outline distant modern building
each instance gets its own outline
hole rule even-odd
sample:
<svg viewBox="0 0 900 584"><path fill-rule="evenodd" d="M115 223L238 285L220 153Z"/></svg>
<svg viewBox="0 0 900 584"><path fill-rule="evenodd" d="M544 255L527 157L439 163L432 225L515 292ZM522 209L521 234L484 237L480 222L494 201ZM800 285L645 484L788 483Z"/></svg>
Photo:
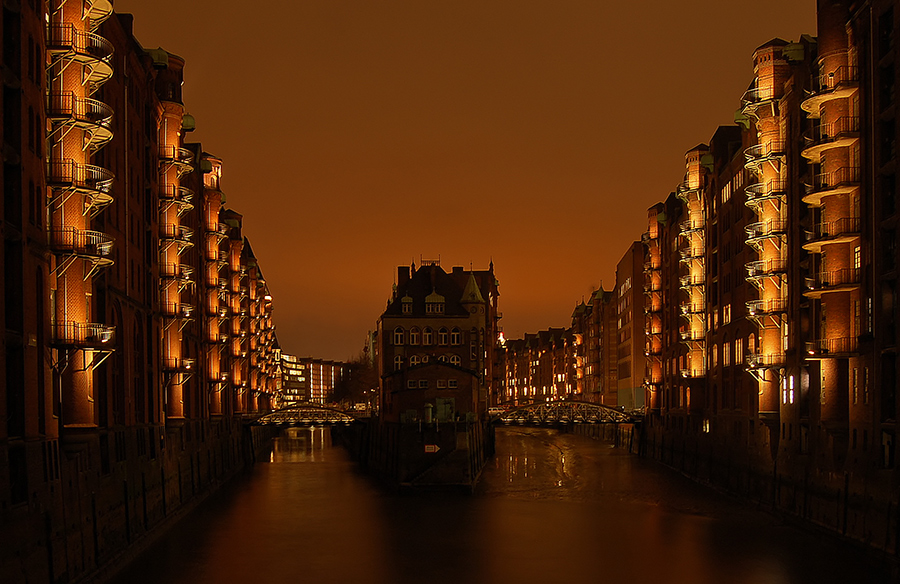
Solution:
<svg viewBox="0 0 900 584"><path fill-rule="evenodd" d="M494 276L492 263L488 270L474 271L455 266L449 274L442 269L439 261L430 261L418 268L402 266L398 269L398 279L386 310L378 320L376 358L380 382L380 415L383 420L409 422L432 417L439 420L477 418L485 414L493 388L495 351L498 343L498 283Z"/></svg>
<svg viewBox="0 0 900 584"><path fill-rule="evenodd" d="M643 308L643 276L644 252L641 242L634 242L619 262L616 271L616 286L613 291L616 308L616 331L617 391L616 402L607 404L632 409L644 407L644 385L645 355L644 330L645 314Z"/></svg>

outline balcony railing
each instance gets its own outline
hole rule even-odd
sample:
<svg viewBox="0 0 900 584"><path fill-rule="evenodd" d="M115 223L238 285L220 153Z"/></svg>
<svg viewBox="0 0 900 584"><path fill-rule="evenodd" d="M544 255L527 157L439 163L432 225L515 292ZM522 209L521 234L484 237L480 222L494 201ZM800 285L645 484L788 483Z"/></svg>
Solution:
<svg viewBox="0 0 900 584"><path fill-rule="evenodd" d="M782 313L786 311L787 305L786 299L780 298L764 299L747 301L746 305L748 316L753 317Z"/></svg>
<svg viewBox="0 0 900 584"><path fill-rule="evenodd" d="M812 291L826 291L832 288L837 288L852 287L859 284L861 280L861 272L860 268L844 268L836 270L819 272L813 278L806 278L806 284L808 289Z"/></svg>
<svg viewBox="0 0 900 584"><path fill-rule="evenodd" d="M743 152L747 161L745 166L751 168L758 168L760 164L770 159L783 157L786 152L784 141L777 141L774 140L750 146Z"/></svg>
<svg viewBox="0 0 900 584"><path fill-rule="evenodd" d="M747 271L747 278L751 278L767 277L785 273L787 269L787 262L783 259L773 259L769 260L757 260L746 263L745 267Z"/></svg>
<svg viewBox="0 0 900 584"><path fill-rule="evenodd" d="M115 177L112 172L99 166L78 163L71 159L62 159L48 161L47 179L48 185L55 188L69 188L94 194L99 193L109 193Z"/></svg>
<svg viewBox="0 0 900 584"><path fill-rule="evenodd" d="M174 372L187 373L192 372L195 368L196 363L195 359L191 358L165 357L163 360L163 369L168 372Z"/></svg>
<svg viewBox="0 0 900 584"><path fill-rule="evenodd" d="M92 29L95 29L112 14L113 10L112 2L109 0L84 0L83 9L86 16L90 19Z"/></svg>
<svg viewBox="0 0 900 584"><path fill-rule="evenodd" d="M50 24L47 28L47 49L52 53L71 53L80 58L110 64L114 50L113 45L108 40L97 34L78 30L73 24Z"/></svg>
<svg viewBox="0 0 900 584"><path fill-rule="evenodd" d="M686 368L680 370L681 376L687 378L703 378L706 374L706 369L702 367L698 368Z"/></svg>
<svg viewBox="0 0 900 584"><path fill-rule="evenodd" d="M704 251L702 247L694 248L694 246L690 246L679 249L681 261L690 261L703 258L704 256Z"/></svg>
<svg viewBox="0 0 900 584"><path fill-rule="evenodd" d="M160 235L162 239L169 240L174 240L186 243L192 244L193 235L193 231L190 227L168 223L160 224Z"/></svg>
<svg viewBox="0 0 900 584"><path fill-rule="evenodd" d="M690 219L680 223L679 226L680 232L683 234L689 234L700 231L705 227L705 221L697 219Z"/></svg>
<svg viewBox="0 0 900 584"><path fill-rule="evenodd" d="M188 319L192 318L192 316L194 309L193 305L185 303L169 302L164 302L162 305L162 310L164 315L170 317Z"/></svg>
<svg viewBox="0 0 900 584"><path fill-rule="evenodd" d="M173 145L159 145L159 159L162 164L174 164L177 168L178 175L180 176L193 170L193 164L194 156L191 150L181 147Z"/></svg>
<svg viewBox="0 0 900 584"><path fill-rule="evenodd" d="M804 138L811 144L817 144L831 142L846 134L855 134L859 132L859 116L842 116L833 122L816 126L809 130L804 134Z"/></svg>
<svg viewBox="0 0 900 584"><path fill-rule="evenodd" d="M114 241L112 237L99 231L85 230L74 228L55 228L50 230L50 247L55 253L73 255L101 260L109 259L112 254Z"/></svg>
<svg viewBox="0 0 900 584"><path fill-rule="evenodd" d="M817 93L830 92L842 86L854 86L858 84L859 78L859 68L856 66L842 66L837 68L834 72L820 74L814 77L812 92Z"/></svg>
<svg viewBox="0 0 900 584"><path fill-rule="evenodd" d="M160 186L160 198L167 200L177 200L185 203L189 203L193 200L194 193L191 189L180 185L172 184L164 184Z"/></svg>
<svg viewBox="0 0 900 584"><path fill-rule="evenodd" d="M189 264L171 263L160 264L160 277L163 278L190 282L194 272L194 268Z"/></svg>
<svg viewBox="0 0 900 584"><path fill-rule="evenodd" d="M845 217L835 221L829 222L824 222L816 224L813 232L806 232L806 242L803 246L806 250L818 251L823 243L834 242L848 241L860 235L860 217Z"/></svg>
<svg viewBox="0 0 900 584"><path fill-rule="evenodd" d="M48 96L47 109L47 117L58 122L74 124L89 131L92 146L96 148L112 138L111 126L113 114L113 109L106 104L96 99L77 97L74 92L50 92Z"/></svg>
<svg viewBox="0 0 900 584"><path fill-rule="evenodd" d="M115 327L94 323L86 323L70 321L54 322L52 326L53 334L53 344L60 346L67 346L86 349L112 349L115 344Z"/></svg>
<svg viewBox="0 0 900 584"><path fill-rule="evenodd" d="M747 243L754 243L767 238L776 237L780 237L786 233L787 225L786 221L778 219L771 219L766 221L758 222L747 225L745 229L747 236Z"/></svg>
<svg viewBox="0 0 900 584"><path fill-rule="evenodd" d="M850 167L842 167L830 172L821 173L813 175L811 184L807 185L807 196L804 197L804 202L816 204L823 196L830 194L838 194L846 192L859 185L860 178L860 167L856 166Z"/></svg>
<svg viewBox="0 0 900 584"><path fill-rule="evenodd" d="M705 312L705 305L702 303L695 303L688 302L680 304L680 307L682 314L696 314Z"/></svg>
<svg viewBox="0 0 900 584"><path fill-rule="evenodd" d="M750 184L745 187L745 193L747 198L746 205L754 206L762 202L769 200L783 197L786 193L787 185L785 181L778 179L765 182L754 183Z"/></svg>
<svg viewBox="0 0 900 584"><path fill-rule="evenodd" d="M806 342L806 351L809 357L818 357L844 355L855 353L858 348L858 337L837 337L839 338L817 339Z"/></svg>
<svg viewBox="0 0 900 584"><path fill-rule="evenodd" d="M689 275L691 274L680 277L680 284L681 288L686 288L703 285L706 281L705 274L695 275Z"/></svg>
<svg viewBox="0 0 900 584"><path fill-rule="evenodd" d="M746 356L746 364L749 369L762 369L782 367L785 362L785 355L777 353L773 354L769 353L770 354L750 354Z"/></svg>
<svg viewBox="0 0 900 584"><path fill-rule="evenodd" d="M744 108L753 107L771 100L778 98L773 85L772 87L752 88L747 90L743 95L741 99L743 109Z"/></svg>
<svg viewBox="0 0 900 584"><path fill-rule="evenodd" d="M686 329L679 331L679 333L682 341L691 341L691 342L704 340L706 336L705 332L701 330L695 330Z"/></svg>

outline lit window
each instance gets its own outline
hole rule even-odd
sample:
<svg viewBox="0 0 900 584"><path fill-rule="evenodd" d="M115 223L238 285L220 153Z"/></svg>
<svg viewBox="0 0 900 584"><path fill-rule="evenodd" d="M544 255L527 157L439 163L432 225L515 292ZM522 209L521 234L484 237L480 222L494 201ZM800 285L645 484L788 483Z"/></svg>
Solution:
<svg viewBox="0 0 900 584"><path fill-rule="evenodd" d="M404 344L404 331L402 327L398 327L394 329L393 340L393 344L400 346Z"/></svg>
<svg viewBox="0 0 900 584"><path fill-rule="evenodd" d="M450 334L450 345L461 345L461 331L457 328L453 328Z"/></svg>

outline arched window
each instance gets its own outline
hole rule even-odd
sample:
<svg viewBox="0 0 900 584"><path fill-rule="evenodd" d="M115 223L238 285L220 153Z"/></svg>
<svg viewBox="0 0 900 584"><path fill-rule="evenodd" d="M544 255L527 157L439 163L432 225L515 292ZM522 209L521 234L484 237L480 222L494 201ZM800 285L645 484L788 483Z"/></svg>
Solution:
<svg viewBox="0 0 900 584"><path fill-rule="evenodd" d="M403 361L402 357L398 355L399 356L395 356L393 361L394 365L394 371L399 371L402 367Z"/></svg>
<svg viewBox="0 0 900 584"><path fill-rule="evenodd" d="M404 345L404 329L398 326L398 327L394 329L393 340L394 345Z"/></svg>
<svg viewBox="0 0 900 584"><path fill-rule="evenodd" d="M421 361L423 364L429 362L429 355L426 354L421 357Z"/></svg>
<svg viewBox="0 0 900 584"><path fill-rule="evenodd" d="M451 331L450 336L450 345L460 345L462 341L461 340L461 333L458 328L454 327Z"/></svg>
<svg viewBox="0 0 900 584"><path fill-rule="evenodd" d="M448 345L449 335L448 330L442 326L438 333L438 345Z"/></svg>
<svg viewBox="0 0 900 584"><path fill-rule="evenodd" d="M423 332L423 345L432 345L434 341L433 336L433 332L430 327L426 327Z"/></svg>
<svg viewBox="0 0 900 584"><path fill-rule="evenodd" d="M409 337L409 345L418 345L420 340L420 333L419 329L414 327L410 330Z"/></svg>
<svg viewBox="0 0 900 584"><path fill-rule="evenodd" d="M440 362L447 362L448 360L447 356L442 354L442 355L439 356L438 359Z"/></svg>
<svg viewBox="0 0 900 584"><path fill-rule="evenodd" d="M414 366L418 365L420 363L420 359L418 355L413 355L412 357L411 355L409 362L411 367Z"/></svg>
<svg viewBox="0 0 900 584"><path fill-rule="evenodd" d="M461 362L461 360L459 356L455 354L454 354L450 356L450 363L453 365L459 366Z"/></svg>

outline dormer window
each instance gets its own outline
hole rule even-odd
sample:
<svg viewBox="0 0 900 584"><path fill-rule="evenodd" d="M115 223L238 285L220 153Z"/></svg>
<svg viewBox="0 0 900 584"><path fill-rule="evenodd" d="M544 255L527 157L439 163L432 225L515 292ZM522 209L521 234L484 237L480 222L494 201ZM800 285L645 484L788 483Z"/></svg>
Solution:
<svg viewBox="0 0 900 584"><path fill-rule="evenodd" d="M433 292L427 296L425 300L426 306L426 314L431 315L440 315L444 314L445 298L441 295Z"/></svg>
<svg viewBox="0 0 900 584"><path fill-rule="evenodd" d="M402 314L407 315L412 314L413 300L410 296L404 296L401 300Z"/></svg>

